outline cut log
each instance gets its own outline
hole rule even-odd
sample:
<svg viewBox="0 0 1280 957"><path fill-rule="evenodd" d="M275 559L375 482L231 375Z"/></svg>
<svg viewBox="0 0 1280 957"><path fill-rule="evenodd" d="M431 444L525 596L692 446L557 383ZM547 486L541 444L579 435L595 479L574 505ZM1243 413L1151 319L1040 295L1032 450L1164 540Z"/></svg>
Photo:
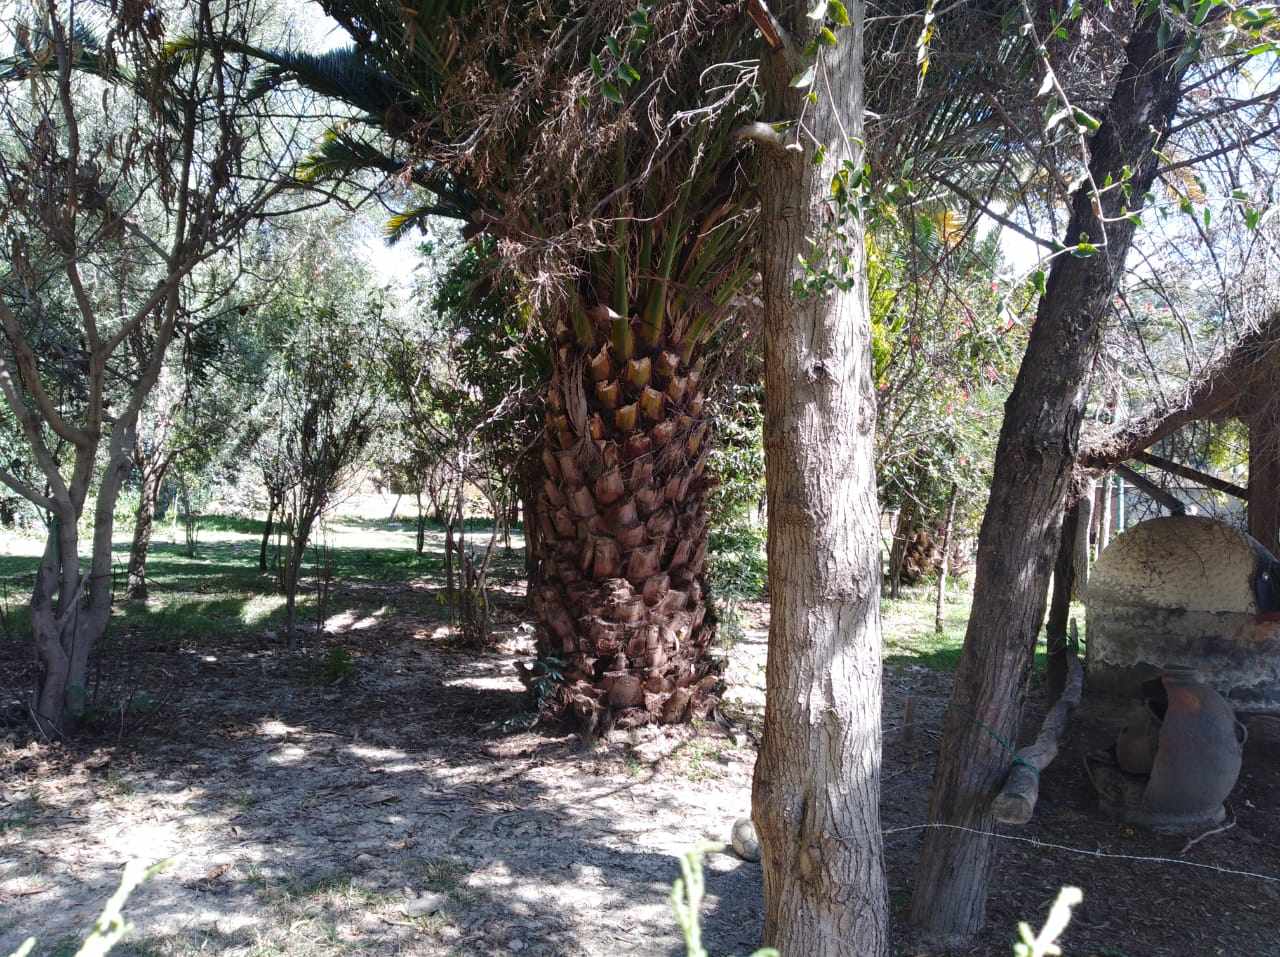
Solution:
<svg viewBox="0 0 1280 957"><path fill-rule="evenodd" d="M1065 688L1043 722L1039 734L1032 744L1017 751L1013 765L1002 789L993 805L993 814L999 822L1007 824L1024 824L1030 821L1038 798L1041 773L1056 757L1061 739L1073 710L1080 702L1083 683L1083 669L1078 656L1075 624L1072 620L1073 641L1067 652L1068 662L1068 674Z"/></svg>

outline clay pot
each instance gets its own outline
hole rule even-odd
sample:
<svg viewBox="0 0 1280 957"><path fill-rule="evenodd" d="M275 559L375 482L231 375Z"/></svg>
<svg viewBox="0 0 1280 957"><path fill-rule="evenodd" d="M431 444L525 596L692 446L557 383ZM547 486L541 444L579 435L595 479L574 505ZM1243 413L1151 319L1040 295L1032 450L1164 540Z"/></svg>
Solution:
<svg viewBox="0 0 1280 957"><path fill-rule="evenodd" d="M1143 797L1143 807L1152 827L1178 828L1220 821L1225 815L1222 804L1235 785L1241 766L1243 742L1242 728L1235 719L1233 710L1219 693L1199 681L1195 673L1187 669L1169 668L1161 676L1168 698L1168 705L1159 733L1159 746L1151 768L1150 780Z"/></svg>
<svg viewBox="0 0 1280 957"><path fill-rule="evenodd" d="M1150 702L1134 708L1127 723L1116 740L1115 749L1117 763L1127 773L1146 776L1151 773L1159 742L1161 721L1152 711Z"/></svg>

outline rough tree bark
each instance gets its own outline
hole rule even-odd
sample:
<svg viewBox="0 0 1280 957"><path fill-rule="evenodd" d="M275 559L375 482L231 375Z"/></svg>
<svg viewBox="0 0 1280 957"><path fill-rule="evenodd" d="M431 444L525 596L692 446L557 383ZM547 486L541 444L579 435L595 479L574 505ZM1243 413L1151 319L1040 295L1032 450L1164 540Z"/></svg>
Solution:
<svg viewBox="0 0 1280 957"><path fill-rule="evenodd" d="M1252 404L1257 410L1247 421L1249 436L1249 476L1247 514L1250 535L1259 541L1274 555L1280 550L1280 404L1270 395Z"/></svg>
<svg viewBox="0 0 1280 957"><path fill-rule="evenodd" d="M930 806L931 828L926 832L910 917L924 939L945 944L964 942L983 926L992 858L992 802L1010 765L1007 743L1016 739L1035 644L1044 616L1048 580L1058 543L1061 517L1077 455L1087 375L1099 346L1102 329L1135 229L1124 216L1125 195L1114 188L1097 197L1087 182L1075 193L1065 243L1106 240L1094 255L1083 258L1061 256L1053 264L1001 429L990 498L980 533L972 611L942 738ZM1174 66L1185 42L1176 32L1162 48L1156 17L1135 24L1126 48L1126 59L1102 125L1089 140L1092 182L1119 182L1127 166L1132 172L1129 195L1139 205L1155 179L1158 150L1179 99L1181 71ZM1109 222L1100 224L1094 203Z"/></svg>
<svg viewBox="0 0 1280 957"><path fill-rule="evenodd" d="M826 74L817 105L808 107L809 132L826 147L826 158L815 166L809 152L770 149L761 158L761 257L766 368L765 436L771 617L764 731L753 783L753 815L763 851L766 942L787 955L881 955L887 951L887 909L879 814L881 685L879 524L873 457L874 404L862 237L852 238L848 290L797 298L797 256L812 256L810 242L828 222L831 178L846 160L861 170L862 156L864 5L847 4L853 22L821 65ZM766 117L800 117L804 92L788 85L795 71L784 50L776 49L761 63ZM783 3L779 15L801 46L815 27L805 16L811 2Z"/></svg>
<svg viewBox="0 0 1280 957"><path fill-rule="evenodd" d="M146 569L160 489L172 459L171 454L161 454L148 463L141 455L135 456L142 472L139 504L136 516L127 574L127 598L136 601L145 601L148 596Z"/></svg>

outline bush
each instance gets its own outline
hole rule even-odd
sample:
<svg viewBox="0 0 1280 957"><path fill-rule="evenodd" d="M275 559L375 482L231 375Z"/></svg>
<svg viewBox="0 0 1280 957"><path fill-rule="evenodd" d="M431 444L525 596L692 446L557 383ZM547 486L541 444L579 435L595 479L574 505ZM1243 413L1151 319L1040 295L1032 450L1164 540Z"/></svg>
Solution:
<svg viewBox="0 0 1280 957"><path fill-rule="evenodd" d="M764 528L747 522L737 522L725 528L712 531L709 540L709 574L713 592L718 599L726 602L757 599L763 596L767 586L767 560L765 550L766 533Z"/></svg>

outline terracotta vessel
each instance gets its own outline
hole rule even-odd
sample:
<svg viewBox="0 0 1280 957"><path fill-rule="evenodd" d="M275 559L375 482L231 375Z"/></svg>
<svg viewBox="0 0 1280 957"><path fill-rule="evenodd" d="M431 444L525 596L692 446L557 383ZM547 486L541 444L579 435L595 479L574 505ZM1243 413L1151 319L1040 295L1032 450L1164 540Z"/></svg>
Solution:
<svg viewBox="0 0 1280 957"><path fill-rule="evenodd" d="M1221 821L1225 815L1223 802L1234 787L1240 772L1243 746L1243 727L1236 721L1233 709L1217 691L1199 681L1191 669L1169 668L1161 678L1169 702L1159 729L1159 742L1142 802L1144 823L1155 829L1179 829Z"/></svg>

